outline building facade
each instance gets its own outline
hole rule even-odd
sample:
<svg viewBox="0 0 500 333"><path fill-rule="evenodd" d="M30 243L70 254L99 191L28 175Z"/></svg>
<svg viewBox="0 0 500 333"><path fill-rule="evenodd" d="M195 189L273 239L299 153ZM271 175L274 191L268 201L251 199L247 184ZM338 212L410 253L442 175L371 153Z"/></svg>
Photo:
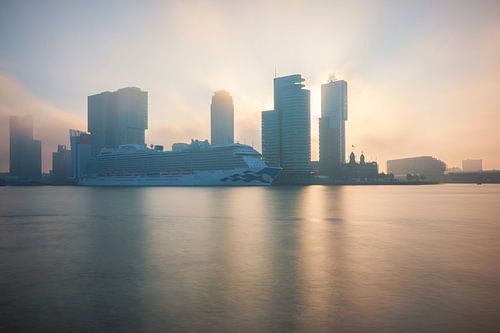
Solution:
<svg viewBox="0 0 500 333"><path fill-rule="evenodd" d="M305 80L298 74L282 77L274 78L274 110L270 111L264 111L262 114L262 144L263 158L270 165L283 167L282 177L296 178L306 174L310 174L311 170L310 162L311 156L311 150L310 141L311 137L310 122L310 91L304 88L303 81Z"/></svg>
<svg viewBox="0 0 500 333"><path fill-rule="evenodd" d="M188 148L189 148L190 145L187 143L173 143L171 149L171 151L176 152L182 151Z"/></svg>
<svg viewBox="0 0 500 333"><path fill-rule="evenodd" d="M267 165L272 166L280 166L280 128L279 123L278 112L272 110L262 112L261 128L262 142L262 152L263 158Z"/></svg>
<svg viewBox="0 0 500 333"><path fill-rule="evenodd" d="M9 119L10 152L9 169L10 176L17 177L18 180L27 181L41 181L41 176L42 165L41 162L41 141L33 139L33 120L32 116L11 116Z"/></svg>
<svg viewBox="0 0 500 333"><path fill-rule="evenodd" d="M217 145L234 144L234 108L233 99L229 92L222 90L214 92L211 103L211 145Z"/></svg>
<svg viewBox="0 0 500 333"><path fill-rule="evenodd" d="M52 165L53 167L51 175L52 181L59 184L68 182L72 175L71 150L68 150L65 145L58 145L57 151L52 153Z"/></svg>
<svg viewBox="0 0 500 333"><path fill-rule="evenodd" d="M91 141L92 155L95 156L100 152L102 148L115 148L124 144L145 144L145 131L148 127L148 93L137 88L133 87L129 87L120 89L114 92L105 92L88 97L88 130L91 134Z"/></svg>
<svg viewBox="0 0 500 333"><path fill-rule="evenodd" d="M484 170L486 171L466 172L456 172L448 173L445 177L445 182L456 183L474 183L478 184L483 183L491 183L500 184L500 171L494 170Z"/></svg>
<svg viewBox="0 0 500 333"><path fill-rule="evenodd" d="M403 179L410 175L424 176L424 179L436 181L442 179L444 175L444 171L446 170L446 164L442 161L430 156L421 156L419 157L414 157L391 160L387 160L387 172L394 175L395 178Z"/></svg>
<svg viewBox="0 0 500 333"><path fill-rule="evenodd" d="M85 132L71 129L69 131L70 138L71 152L71 164L72 168L71 177L75 179L81 177L84 173L86 167L91 157L91 135Z"/></svg>
<svg viewBox="0 0 500 333"><path fill-rule="evenodd" d="M321 117L319 120L319 144L320 166L320 174L336 178L340 177L342 168L346 158L345 147L345 122L348 118L347 99L347 82L343 80L334 80L332 77L329 82L321 86Z"/></svg>
<svg viewBox="0 0 500 333"><path fill-rule="evenodd" d="M348 163L344 163L341 168L340 175L335 177L337 179L341 179L345 181L357 180L362 181L371 181L375 180L379 178L378 170L378 166L377 162L366 162L363 152L360 156L359 164L356 161L356 157L354 153L355 152L351 152Z"/></svg>

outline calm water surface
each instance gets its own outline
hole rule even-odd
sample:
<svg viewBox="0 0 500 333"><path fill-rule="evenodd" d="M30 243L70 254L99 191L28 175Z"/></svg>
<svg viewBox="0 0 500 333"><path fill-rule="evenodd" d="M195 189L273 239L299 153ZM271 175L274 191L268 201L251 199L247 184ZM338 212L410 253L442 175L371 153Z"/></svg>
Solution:
<svg viewBox="0 0 500 333"><path fill-rule="evenodd" d="M406 332L410 331L457 332L500 331L500 185L437 185L433 186L324 186L256 188L121 188L37 187L0 187L0 331L36 330L43 331L121 331L284 332L291 331L314 332Z"/></svg>

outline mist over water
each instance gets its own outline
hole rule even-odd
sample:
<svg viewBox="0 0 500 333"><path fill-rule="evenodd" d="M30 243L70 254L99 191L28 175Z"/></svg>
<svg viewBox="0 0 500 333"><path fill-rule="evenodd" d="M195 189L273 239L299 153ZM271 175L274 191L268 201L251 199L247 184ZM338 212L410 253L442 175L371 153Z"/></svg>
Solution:
<svg viewBox="0 0 500 333"><path fill-rule="evenodd" d="M393 331L494 331L499 329L498 309L500 305L500 185L437 185L433 186L328 186L249 188L95 188L69 187L0 187L0 329L5 332L17 330L72 331L254 331Z"/></svg>

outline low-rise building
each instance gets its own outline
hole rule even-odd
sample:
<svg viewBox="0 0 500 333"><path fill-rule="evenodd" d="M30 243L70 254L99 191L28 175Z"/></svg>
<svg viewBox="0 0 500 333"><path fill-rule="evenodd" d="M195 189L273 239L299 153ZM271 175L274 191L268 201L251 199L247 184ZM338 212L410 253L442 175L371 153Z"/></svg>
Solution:
<svg viewBox="0 0 500 333"><path fill-rule="evenodd" d="M360 162L357 164L356 159L354 152L351 152L348 163L342 166L342 179L347 180L360 180L364 181L369 180L374 180L379 177L378 170L378 166L377 162L366 162L363 152L360 156Z"/></svg>
<svg viewBox="0 0 500 333"><path fill-rule="evenodd" d="M417 176L421 179L424 179L432 181L437 181L443 178L446 168L446 164L440 160L430 156L422 156L418 157L414 157L390 160L387 161L387 172L394 175L395 178L400 179L407 179L407 175Z"/></svg>

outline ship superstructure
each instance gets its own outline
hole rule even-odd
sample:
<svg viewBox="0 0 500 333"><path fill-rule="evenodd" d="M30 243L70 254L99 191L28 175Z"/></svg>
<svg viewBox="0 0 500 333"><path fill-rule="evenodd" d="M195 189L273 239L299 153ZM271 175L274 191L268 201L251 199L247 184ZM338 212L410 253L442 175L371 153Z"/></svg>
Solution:
<svg viewBox="0 0 500 333"><path fill-rule="evenodd" d="M116 149L104 149L90 161L83 175L78 180L78 185L97 186L233 186L270 185L282 169L278 167L268 167L262 159L261 155L253 148L244 144L211 145L204 141L193 140L191 144L187 145L184 149L176 151L163 151L159 149L149 148L144 145L129 144L120 146Z"/></svg>

